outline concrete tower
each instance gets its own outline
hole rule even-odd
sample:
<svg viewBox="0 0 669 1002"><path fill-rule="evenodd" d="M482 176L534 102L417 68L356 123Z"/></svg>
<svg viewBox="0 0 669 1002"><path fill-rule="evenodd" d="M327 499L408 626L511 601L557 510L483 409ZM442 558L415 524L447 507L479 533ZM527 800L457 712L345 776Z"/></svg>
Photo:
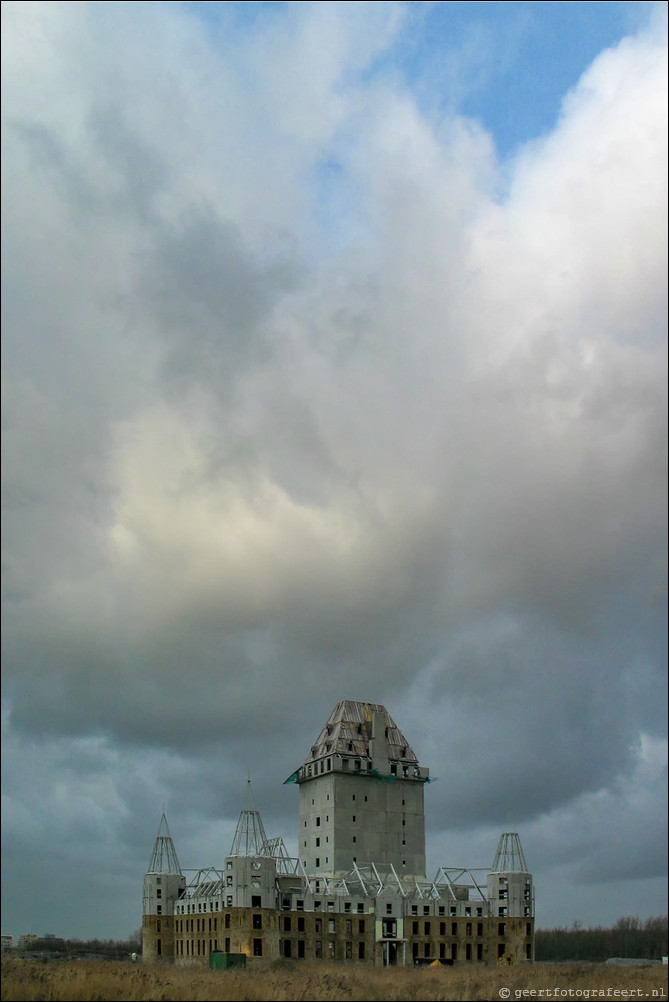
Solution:
<svg viewBox="0 0 669 1002"><path fill-rule="evenodd" d="M170 960L174 958L174 927L175 903L186 888L186 879L181 870L167 822L165 814L163 813L153 848L148 870L144 877L142 932L142 952L143 960L148 961L164 958Z"/></svg>
<svg viewBox="0 0 669 1002"><path fill-rule="evenodd" d="M313 878L342 876L350 872L354 864L372 863L387 869L392 866L399 877L425 880L424 784L429 781L429 770L419 765L416 755L383 705L345 700L337 705L301 767L289 779L300 786L298 849L305 871Z"/></svg>

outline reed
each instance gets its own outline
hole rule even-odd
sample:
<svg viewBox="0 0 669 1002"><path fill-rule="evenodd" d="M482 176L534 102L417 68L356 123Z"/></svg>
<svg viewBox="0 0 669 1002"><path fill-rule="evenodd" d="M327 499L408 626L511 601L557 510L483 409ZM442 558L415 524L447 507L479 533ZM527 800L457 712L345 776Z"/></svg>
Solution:
<svg viewBox="0 0 669 1002"><path fill-rule="evenodd" d="M443 1002L447 1000L494 1000L502 998L500 989L509 990L511 999L610 998L667 998L667 968L660 965L640 967L618 967L602 964L529 965L515 968L458 967L422 968L376 968L367 966L283 961L241 971L214 972L206 968L110 961L75 960L42 962L5 955L2 960L2 1001L11 1002L112 1002L123 1000L130 1002L270 1002L318 1002L322 1000L351 1000L355 1002ZM543 996L530 994L543 990Z"/></svg>

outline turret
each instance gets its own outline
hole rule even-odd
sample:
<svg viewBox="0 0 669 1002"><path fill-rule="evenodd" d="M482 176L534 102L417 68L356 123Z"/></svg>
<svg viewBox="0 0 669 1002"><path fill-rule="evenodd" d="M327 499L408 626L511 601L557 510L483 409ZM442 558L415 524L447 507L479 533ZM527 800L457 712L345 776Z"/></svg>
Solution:
<svg viewBox="0 0 669 1002"><path fill-rule="evenodd" d="M497 954L498 961L509 963L533 959L534 925L534 896L532 876L528 869L518 834L513 831L501 834L492 869L487 878L487 890L491 917L496 922Z"/></svg>
<svg viewBox="0 0 669 1002"><path fill-rule="evenodd" d="M164 812L163 813L153 848L148 870L144 877L142 930L143 961L161 960L172 961L174 957L174 925L175 903L185 889L186 879L182 872Z"/></svg>

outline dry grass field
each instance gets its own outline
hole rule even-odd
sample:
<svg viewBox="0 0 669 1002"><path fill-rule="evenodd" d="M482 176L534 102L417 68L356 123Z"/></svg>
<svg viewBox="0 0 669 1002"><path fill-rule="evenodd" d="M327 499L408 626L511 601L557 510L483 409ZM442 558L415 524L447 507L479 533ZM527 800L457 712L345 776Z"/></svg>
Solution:
<svg viewBox="0 0 669 1002"><path fill-rule="evenodd" d="M357 1002L409 1002L413 1000L484 1000L533 998L667 998L667 969L658 965L638 968L601 965L538 965L514 969L458 968L381 969L355 966L282 962L241 972L215 972L199 967L182 968L121 962L69 961L43 963L7 956L2 958L2 1000L84 1002L107 1000L196 1002L269 1000L353 1000Z"/></svg>

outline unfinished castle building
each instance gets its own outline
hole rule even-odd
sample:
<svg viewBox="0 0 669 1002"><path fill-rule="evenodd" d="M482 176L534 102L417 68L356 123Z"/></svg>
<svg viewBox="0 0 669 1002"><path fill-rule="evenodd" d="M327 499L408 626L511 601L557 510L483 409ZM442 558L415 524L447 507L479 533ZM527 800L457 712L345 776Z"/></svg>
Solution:
<svg viewBox="0 0 669 1002"><path fill-rule="evenodd" d="M534 960L534 890L517 833L502 833L491 869L442 866L431 881L425 875L424 787L430 776L385 708L378 704L344 701L336 707L302 765L284 782L299 785L298 859L290 857L281 838L267 838L259 811L250 808L241 812L231 849L221 869L212 866L183 873L163 814L144 882L142 931L144 960L174 961L179 964L208 964L212 954L244 954L249 958L329 959L383 965L424 964L437 960L447 964L512 964Z"/></svg>

